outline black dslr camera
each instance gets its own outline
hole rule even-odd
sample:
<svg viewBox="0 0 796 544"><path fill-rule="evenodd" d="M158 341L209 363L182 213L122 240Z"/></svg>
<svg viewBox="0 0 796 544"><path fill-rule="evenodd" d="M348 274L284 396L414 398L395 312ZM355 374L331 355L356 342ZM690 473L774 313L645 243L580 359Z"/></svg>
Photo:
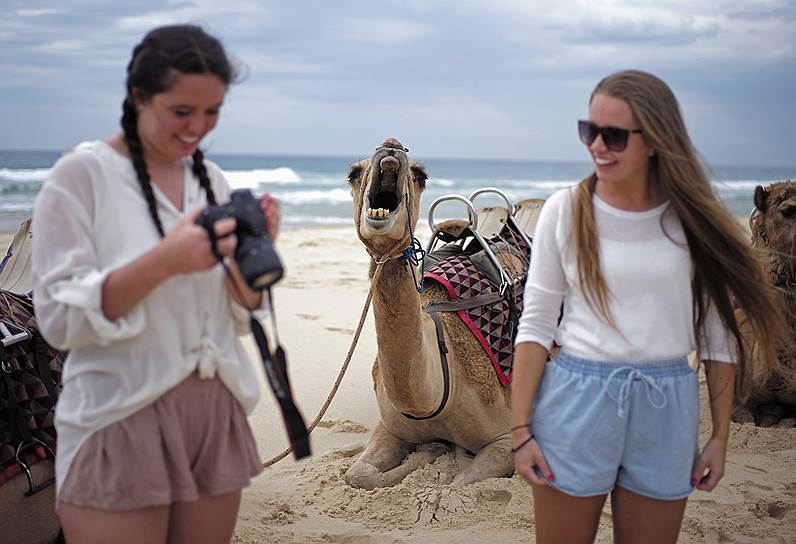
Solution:
<svg viewBox="0 0 796 544"><path fill-rule="evenodd" d="M237 242L234 258L243 277L250 288L254 290L263 290L269 288L283 277L284 270L282 264L272 245L267 229L267 222L260 207L260 201L247 189L240 189L232 192L230 202L222 205L209 205L203 209L196 223L205 228L209 234L215 251L215 235L213 226L216 221L229 217L235 218L237 222L236 232Z"/></svg>

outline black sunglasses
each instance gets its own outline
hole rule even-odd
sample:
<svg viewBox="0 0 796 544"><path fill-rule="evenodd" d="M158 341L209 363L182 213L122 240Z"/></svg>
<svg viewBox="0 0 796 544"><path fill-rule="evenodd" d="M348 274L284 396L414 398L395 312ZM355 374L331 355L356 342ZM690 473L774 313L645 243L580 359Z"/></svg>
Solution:
<svg viewBox="0 0 796 544"><path fill-rule="evenodd" d="M578 131L580 139L586 146L591 146L599 134L601 136L606 147L611 151L620 152L626 149L630 133L641 133L642 129L634 129L632 130L614 127L601 127L590 121L584 120L578 120Z"/></svg>

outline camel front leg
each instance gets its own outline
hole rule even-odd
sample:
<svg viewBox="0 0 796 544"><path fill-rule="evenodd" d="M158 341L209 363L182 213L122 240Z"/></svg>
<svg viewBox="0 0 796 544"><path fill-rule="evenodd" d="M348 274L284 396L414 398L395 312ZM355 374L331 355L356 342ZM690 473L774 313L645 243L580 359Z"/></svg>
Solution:
<svg viewBox="0 0 796 544"><path fill-rule="evenodd" d="M480 449L473 460L454 478L451 485L456 486L463 486L490 478L497 477L511 476L514 471L514 459L511 450L511 435L507 433Z"/></svg>
<svg viewBox="0 0 796 544"><path fill-rule="evenodd" d="M398 484L410 473L420 467L434 460L440 453L426 451L417 453L406 458L415 448L415 444L404 441L392 434L379 422L364 452L346 472L344 476L345 481L350 485L368 490L380 487L386 487Z"/></svg>

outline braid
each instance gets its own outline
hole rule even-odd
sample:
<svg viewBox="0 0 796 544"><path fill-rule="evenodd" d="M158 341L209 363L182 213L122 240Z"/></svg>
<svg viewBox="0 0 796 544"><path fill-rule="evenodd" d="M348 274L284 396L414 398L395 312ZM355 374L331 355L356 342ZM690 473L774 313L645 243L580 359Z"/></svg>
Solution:
<svg viewBox="0 0 796 544"><path fill-rule="evenodd" d="M123 103L123 115L121 120L124 141L128 148L135 171L148 205L150 214L161 237L165 237L165 233L157 211L155 198L146 164L144 158L143 150L141 142L137 129L137 113L132 98L128 94Z"/></svg>
<svg viewBox="0 0 796 544"><path fill-rule="evenodd" d="M144 151L137 126L138 118L134 98L147 101L157 94L168 91L181 74L211 74L218 77L226 86L236 78L236 71L218 39L206 33L200 26L190 25L170 25L159 27L151 31L134 48L127 67L126 96L123 106L122 124L124 141L128 148L137 177L148 205L150 214L161 237L165 236L163 225L158 214L155 197L144 157ZM202 152L198 150L193 154L192 171L205 191L209 204L216 204L216 198L212 188Z"/></svg>
<svg viewBox="0 0 796 544"><path fill-rule="evenodd" d="M198 178L200 186L205 190L207 196L207 200L209 204L213 205L217 204L215 195L212 189L206 167L204 163L204 156L201 150L197 149L193 155L193 161L192 170L195 176Z"/></svg>

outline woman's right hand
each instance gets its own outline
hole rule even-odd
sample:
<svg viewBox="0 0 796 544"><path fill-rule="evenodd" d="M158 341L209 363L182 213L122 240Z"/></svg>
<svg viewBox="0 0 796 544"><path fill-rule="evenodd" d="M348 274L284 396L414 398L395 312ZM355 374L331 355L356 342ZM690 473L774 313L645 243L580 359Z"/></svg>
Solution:
<svg viewBox="0 0 796 544"><path fill-rule="evenodd" d="M520 447L514 452L515 470L527 483L533 485L546 485L546 481L553 481L554 477L548 466L536 440L533 438L523 445L530 435L527 431L523 436L512 433L512 438L513 448Z"/></svg>
<svg viewBox="0 0 796 544"><path fill-rule="evenodd" d="M161 242L159 248L163 264L171 274L188 273L210 269L218 263L218 259L213 255L209 236L204 227L195 223L201 211L200 207L182 216ZM237 244L237 239L234 233L237 221L233 218L225 218L214 223L214 228L217 239L216 246L219 253L223 256L232 256Z"/></svg>

